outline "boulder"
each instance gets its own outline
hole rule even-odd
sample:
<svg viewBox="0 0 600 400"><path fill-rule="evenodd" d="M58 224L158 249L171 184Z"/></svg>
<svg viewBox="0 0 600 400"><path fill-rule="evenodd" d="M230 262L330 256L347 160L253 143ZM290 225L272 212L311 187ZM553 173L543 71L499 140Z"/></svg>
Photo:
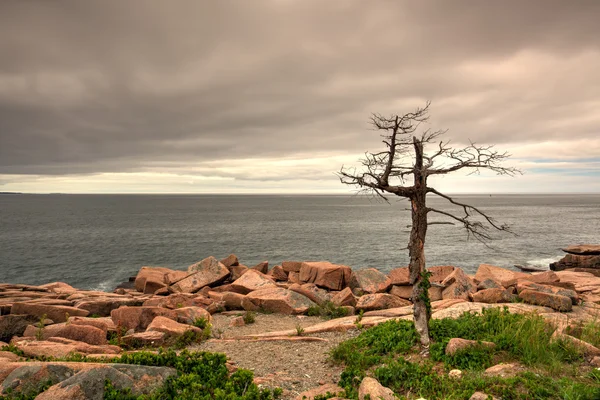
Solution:
<svg viewBox="0 0 600 400"><path fill-rule="evenodd" d="M225 267L229 268L233 266L238 266L239 264L239 260L237 256L233 254L230 254L229 256L225 258L220 261Z"/></svg>
<svg viewBox="0 0 600 400"><path fill-rule="evenodd" d="M49 283L42 285L40 285L39 288L46 289L53 293L60 294L71 294L77 292L77 289L66 283L62 282L51 282L53 283Z"/></svg>
<svg viewBox="0 0 600 400"><path fill-rule="evenodd" d="M277 265L273 267L269 273L269 274L274 280L279 281L287 281L288 279L288 275L286 271L284 270L282 266Z"/></svg>
<svg viewBox="0 0 600 400"><path fill-rule="evenodd" d="M283 261L281 265L284 271L288 273L290 272L294 272L299 273L301 268L302 262L294 261Z"/></svg>
<svg viewBox="0 0 600 400"><path fill-rule="evenodd" d="M244 275L249 269L247 266L243 265L236 265L238 266L233 266L229 268L231 274L230 277L231 280L234 281L238 279Z"/></svg>
<svg viewBox="0 0 600 400"><path fill-rule="evenodd" d="M491 342L470 340L459 338L453 338L449 340L444 353L447 355L453 355L460 351L471 348L476 347L482 347L490 349L493 349L497 346Z"/></svg>
<svg viewBox="0 0 600 400"><path fill-rule="evenodd" d="M291 283L301 283L300 279L299 275L300 276L298 272L293 272L293 271L288 273L288 282Z"/></svg>
<svg viewBox="0 0 600 400"><path fill-rule="evenodd" d="M518 294L525 290L530 290L563 296L570 298L574 305L579 303L579 296L576 291L573 290L560 288L546 285L543 285L527 281L519 281L516 286Z"/></svg>
<svg viewBox="0 0 600 400"><path fill-rule="evenodd" d="M385 274L374 268L367 268L365 269L357 270L352 272L349 285L353 290L359 290L363 293L369 294L386 292L391 287L391 281Z"/></svg>
<svg viewBox="0 0 600 400"><path fill-rule="evenodd" d="M253 270L255 270L261 272L261 273L266 274L268 273L268 268L269 264L268 261L264 261L260 263L251 268Z"/></svg>
<svg viewBox="0 0 600 400"><path fill-rule="evenodd" d="M581 268L600 269L600 255L584 255L568 254L558 261L550 264L550 269L554 271L562 271L568 269L577 268Z"/></svg>
<svg viewBox="0 0 600 400"><path fill-rule="evenodd" d="M90 315L105 317L110 316L111 311L122 306L141 306L144 301L143 299L128 297L130 296L125 296L121 297L97 297L84 299L75 303L76 308L88 311Z"/></svg>
<svg viewBox="0 0 600 400"><path fill-rule="evenodd" d="M518 374L523 368L518 364L510 363L501 363L488 368L484 371L484 375L488 376L499 377L503 378L512 377Z"/></svg>
<svg viewBox="0 0 600 400"><path fill-rule="evenodd" d="M6 398L1 394L9 394L8 399L19 398L34 398L25 396L11 396L9 392L24 394L34 392L47 382L56 383L68 378L74 373L68 366L51 364L32 363L30 366L23 363L16 363L15 367L0 383L0 395L2 399Z"/></svg>
<svg viewBox="0 0 600 400"><path fill-rule="evenodd" d="M266 275L256 270L249 270L242 276L236 280L231 284L233 290L239 293L243 294L247 294L253 291L266 288L272 288L277 287L275 283Z"/></svg>
<svg viewBox="0 0 600 400"><path fill-rule="evenodd" d="M335 305L339 307L350 306L354 307L356 304L356 298L350 288L346 288L336 293L332 296L331 300Z"/></svg>
<svg viewBox="0 0 600 400"><path fill-rule="evenodd" d="M303 314L311 307L316 306L316 304L305 296L291 290L277 287L256 290L247 295L246 298L252 302L256 307L272 312L284 314Z"/></svg>
<svg viewBox="0 0 600 400"><path fill-rule="evenodd" d="M111 317L115 325L122 327L128 330L133 329L137 331L145 330L156 316L161 316L176 320L176 313L172 310L160 307L143 306L141 307L129 307L126 306L116 309L111 312Z"/></svg>
<svg viewBox="0 0 600 400"><path fill-rule="evenodd" d="M165 334L167 338L174 338L182 336L186 332L190 330L201 336L202 330L194 326L179 323L171 319L160 316L156 316L147 328L147 332L161 332Z"/></svg>
<svg viewBox="0 0 600 400"><path fill-rule="evenodd" d="M81 316L86 317L89 313L89 311L78 308L66 306L60 306L46 305L22 303L15 303L11 308L11 314L25 314L37 317L38 319L44 316L49 319L55 322L65 322L69 316Z"/></svg>
<svg viewBox="0 0 600 400"><path fill-rule="evenodd" d="M110 330L114 330L115 328L114 322L109 318L101 318L79 317L70 317L66 324L94 326L93 327L100 329L106 334Z"/></svg>
<svg viewBox="0 0 600 400"><path fill-rule="evenodd" d="M432 274L429 279L431 283L435 283L442 284L440 283L457 268L453 266L444 265L446 266L433 266L426 269Z"/></svg>
<svg viewBox="0 0 600 400"><path fill-rule="evenodd" d="M52 337L60 337L93 345L103 345L107 344L106 332L98 328L88 325L65 324L60 330L52 335Z"/></svg>
<svg viewBox="0 0 600 400"><path fill-rule="evenodd" d="M212 321L212 317L210 313L204 308L191 306L192 307L188 307L178 308L173 310L175 314L176 321L180 323L185 324L193 325L197 319L202 319L206 320L208 324Z"/></svg>
<svg viewBox="0 0 600 400"><path fill-rule="evenodd" d="M493 279L487 278L477 284L477 290L494 289L504 289L504 287L497 281Z"/></svg>
<svg viewBox="0 0 600 400"><path fill-rule="evenodd" d="M522 278L528 280L532 282L543 284L550 284L555 283L560 281L560 279L556 273L552 271L546 271L542 272L529 274L527 277Z"/></svg>
<svg viewBox="0 0 600 400"><path fill-rule="evenodd" d="M171 285L185 278L189 275L190 275L187 271L175 270L166 274L164 280L165 278L165 283L170 286Z"/></svg>
<svg viewBox="0 0 600 400"><path fill-rule="evenodd" d="M567 312L572 310L572 302L570 298L565 296L543 292L527 289L523 290L519 293L519 297L525 302L529 304L538 305L542 306L549 307L557 311Z"/></svg>
<svg viewBox="0 0 600 400"><path fill-rule="evenodd" d="M323 305L327 302L331 301L331 296L328 291L320 288L314 284L310 283L299 285L301 284L293 284L289 286L289 290L291 290L305 296L311 300L319 305Z"/></svg>
<svg viewBox="0 0 600 400"><path fill-rule="evenodd" d="M242 301L246 296L238 293L230 292L222 292L222 300L225 304L225 308L228 310L243 310Z"/></svg>
<svg viewBox="0 0 600 400"><path fill-rule="evenodd" d="M486 264L481 264L478 269L474 277L474 281L478 283L483 281L487 279L491 279L500 283L503 287L507 287L513 285L517 279L526 279L531 275L521 272L517 272L506 269L499 267Z"/></svg>
<svg viewBox="0 0 600 400"><path fill-rule="evenodd" d="M213 300L201 294L195 293L175 293L165 297L154 297L143 302L143 306L148 306L161 307L173 309L192 306L203 307L207 307L213 303Z"/></svg>
<svg viewBox="0 0 600 400"><path fill-rule="evenodd" d="M156 331L145 331L143 332L137 332L127 335L121 337L122 344L128 347L133 348L138 348L150 346L150 347L163 345L165 341L166 334L162 332Z"/></svg>
<svg viewBox="0 0 600 400"><path fill-rule="evenodd" d="M30 325L38 323L40 318L32 315L22 315L11 314L0 316L0 341L8 342L15 336L22 336L26 329L28 325Z"/></svg>
<svg viewBox="0 0 600 400"><path fill-rule="evenodd" d="M388 275L389 280L392 285L402 286L406 286L410 285L409 274L409 267L399 267L401 268L396 268L391 271Z"/></svg>
<svg viewBox="0 0 600 400"><path fill-rule="evenodd" d="M367 311L394 308L408 306L412 304L410 302L399 297L386 293L377 293L371 294L360 296L356 304L356 309Z"/></svg>
<svg viewBox="0 0 600 400"><path fill-rule="evenodd" d="M472 280L466 275L462 269L457 268L443 280L441 284L445 287L442 292L443 299L461 299L468 300L470 295L476 291L476 287Z"/></svg>
<svg viewBox="0 0 600 400"><path fill-rule="evenodd" d="M159 267L142 266L135 279L134 284L135 289L139 292L148 293L154 293L158 288L166 286L165 279L165 275L173 271L169 268ZM148 291L146 291L146 285L148 285Z"/></svg>
<svg viewBox="0 0 600 400"><path fill-rule="evenodd" d="M188 267L187 271L189 275L173 284L169 287L171 292L178 292L191 293L196 292L206 286L213 286L223 282L229 277L230 273L226 266L211 256L203 260Z"/></svg>
<svg viewBox="0 0 600 400"><path fill-rule="evenodd" d="M392 390L380 384L376 379L369 377L365 377L361 382L358 391L358 400L397 400Z"/></svg>
<svg viewBox="0 0 600 400"><path fill-rule="evenodd" d="M352 271L350 267L343 265L339 265L328 262L303 262L300 269L299 278L302 283L313 283L321 287L332 290L341 290L348 285Z"/></svg>
<svg viewBox="0 0 600 400"><path fill-rule="evenodd" d="M505 289L499 288L491 288L489 289L485 289L472 294L471 298L473 302L490 303L508 303L513 301L518 297Z"/></svg>
<svg viewBox="0 0 600 400"><path fill-rule="evenodd" d="M572 245L562 249L566 253L578 255L600 255L600 245L581 244L579 245Z"/></svg>
<svg viewBox="0 0 600 400"><path fill-rule="evenodd" d="M100 400L104 399L105 383L108 379L116 389L125 390L130 390L134 396L148 394L160 387L169 377L177 375L174 368L121 364L92 364L66 379L56 384L38 396L36 400L52 400L59 399L82 400Z"/></svg>

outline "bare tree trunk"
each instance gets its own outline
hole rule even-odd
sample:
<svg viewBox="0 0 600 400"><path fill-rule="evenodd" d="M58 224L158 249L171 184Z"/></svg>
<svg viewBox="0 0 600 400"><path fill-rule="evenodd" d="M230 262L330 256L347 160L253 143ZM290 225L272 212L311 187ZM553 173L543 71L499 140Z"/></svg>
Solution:
<svg viewBox="0 0 600 400"><path fill-rule="evenodd" d="M423 282L423 275L426 269L424 246L427 229L427 217L426 196L427 190L426 177L422 170L423 164L423 145L414 138L413 142L416 155L414 178L415 180L414 185L415 191L411 199L411 206L412 226L409 243L410 265L409 263L410 282L413 286L412 298L414 306L414 319L415 327L419 336L423 353L428 355L429 349L430 339L428 322L431 316L428 291Z"/></svg>

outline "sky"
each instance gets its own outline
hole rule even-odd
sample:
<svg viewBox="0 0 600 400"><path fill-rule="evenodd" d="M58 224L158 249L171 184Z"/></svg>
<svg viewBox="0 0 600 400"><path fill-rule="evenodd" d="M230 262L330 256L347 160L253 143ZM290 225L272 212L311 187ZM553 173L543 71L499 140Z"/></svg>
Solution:
<svg viewBox="0 0 600 400"><path fill-rule="evenodd" d="M533 0L523 1L437 0L409 1L316 0L190 1L115 0L63 1L4 0L0 2L0 191L84 193L351 193L354 189L341 184L335 173L343 166L354 166L365 151L383 151L380 135L369 126L370 113L404 114L431 101L429 129L448 129L445 138L458 148L467 143L491 144L513 155L506 165L521 168L525 174L513 178L488 174L469 176L462 172L429 181L432 186L451 193L600 193L600 0Z"/></svg>

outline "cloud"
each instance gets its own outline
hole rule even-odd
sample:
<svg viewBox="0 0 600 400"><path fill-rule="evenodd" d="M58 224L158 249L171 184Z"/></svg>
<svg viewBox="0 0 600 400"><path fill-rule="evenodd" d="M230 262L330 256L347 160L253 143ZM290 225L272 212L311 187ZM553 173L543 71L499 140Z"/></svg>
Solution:
<svg viewBox="0 0 600 400"><path fill-rule="evenodd" d="M563 1L543 0L523 2L439 1L366 4L360 1L275 1L225 2L104 1L4 2L0 3L0 175L66 176L109 174L164 173L189 176L230 178L239 181L277 182L302 178L306 189L340 168L330 160L354 160L363 151L380 149L379 136L367 126L370 112L403 113L432 100L432 127L449 128L448 137L458 144L472 140L482 143L496 143L521 159L536 157L576 158L599 155L600 107L600 24L600 2L580 0L576 7Z"/></svg>

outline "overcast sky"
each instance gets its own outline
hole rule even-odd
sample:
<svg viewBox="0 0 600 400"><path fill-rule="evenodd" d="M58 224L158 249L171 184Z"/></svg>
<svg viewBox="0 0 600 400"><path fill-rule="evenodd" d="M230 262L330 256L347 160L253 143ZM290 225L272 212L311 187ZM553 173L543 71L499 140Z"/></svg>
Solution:
<svg viewBox="0 0 600 400"><path fill-rule="evenodd" d="M56 1L4 0L0 2L0 191L49 192L308 192L349 192L334 175L342 165L355 165L363 152L383 149L378 134L368 128L369 113L406 113L431 100L431 128L449 129L445 137L457 145L471 141L492 144L514 155L508 165L523 168L525 175L515 178L458 175L431 182L449 192L600 192L600 0L436 1L289 0L187 1Z"/></svg>

